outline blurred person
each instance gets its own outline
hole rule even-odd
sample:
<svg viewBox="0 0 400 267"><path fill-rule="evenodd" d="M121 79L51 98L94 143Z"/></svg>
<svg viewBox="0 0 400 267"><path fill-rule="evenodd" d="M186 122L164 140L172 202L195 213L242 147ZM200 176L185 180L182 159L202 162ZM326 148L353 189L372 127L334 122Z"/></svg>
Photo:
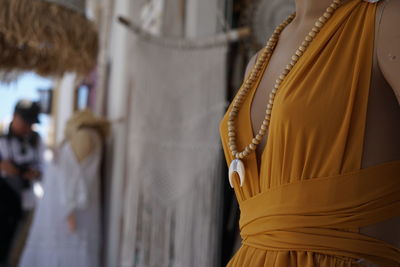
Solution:
<svg viewBox="0 0 400 267"><path fill-rule="evenodd" d="M17 229L23 225L25 221L29 221L29 211L32 206L32 182L41 176L43 157L43 144L39 134L31 128L35 123L39 123L39 118L40 108L38 103L27 100L20 100L15 107L13 118L6 130L0 137L0 243L0 264L6 265L9 257L11 246L16 237Z"/></svg>
<svg viewBox="0 0 400 267"><path fill-rule="evenodd" d="M39 202L29 237L20 262L20 267L96 267L100 266L99 258L100 244L100 166L103 148L103 142L107 134L109 126L107 121L96 117L88 110L75 113L67 124L65 132L65 139L55 152L55 160L46 166L43 179L44 196Z"/></svg>

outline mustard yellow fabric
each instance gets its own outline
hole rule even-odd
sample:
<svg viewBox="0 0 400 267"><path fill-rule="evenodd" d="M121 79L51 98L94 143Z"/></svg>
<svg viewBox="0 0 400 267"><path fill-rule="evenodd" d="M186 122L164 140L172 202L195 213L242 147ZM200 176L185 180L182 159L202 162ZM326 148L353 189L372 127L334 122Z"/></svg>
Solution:
<svg viewBox="0 0 400 267"><path fill-rule="evenodd" d="M400 160L361 169L361 165L368 99L372 66L376 4L358 0L351 0L342 5L333 15L283 82L276 96L266 146L262 154L261 166L257 166L255 151L243 161L246 168L246 180L242 188L234 178L234 189L241 210L240 229L243 241L240 249L229 262L228 266L359 266L362 259L384 266L400 266L400 250L384 242L358 233L359 228L400 215ZM261 77L243 103L237 118L237 142L239 148L243 148L253 139L250 115L250 106ZM220 124L220 132L224 151L228 166L233 159L228 148L227 122L232 103ZM267 61L262 71L268 67Z"/></svg>

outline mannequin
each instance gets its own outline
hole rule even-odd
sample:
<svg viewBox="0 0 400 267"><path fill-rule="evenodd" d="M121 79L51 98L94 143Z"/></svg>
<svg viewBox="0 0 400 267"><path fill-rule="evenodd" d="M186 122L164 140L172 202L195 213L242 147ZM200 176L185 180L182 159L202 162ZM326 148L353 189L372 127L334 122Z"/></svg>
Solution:
<svg viewBox="0 0 400 267"><path fill-rule="evenodd" d="M92 113L87 110L80 112L76 113L68 122L65 131L65 141L70 143L73 151L78 161L82 162L93 152L96 147L91 134L90 131L91 128L99 131L101 135L108 135L108 122L100 120L95 120ZM77 224L76 223L76 216L74 212L73 212L67 217L67 221L69 229L72 232L76 231Z"/></svg>
<svg viewBox="0 0 400 267"><path fill-rule="evenodd" d="M66 135L70 140L69 141L71 145L73 151L78 161L81 162L85 160L95 149L95 145L91 137L90 132L88 128L82 128L78 129L76 133L71 132ZM76 216L73 211L67 218L68 227L71 232L75 232L77 227L76 220Z"/></svg>
<svg viewBox="0 0 400 267"><path fill-rule="evenodd" d="M378 4L376 16L375 44L372 76L368 106L367 123L365 131L364 150L362 162L362 168L393 160L400 160L400 109L400 71L400 31L397 26L400 21L400 1L392 0L381 0ZM284 67L289 61L293 53L307 34L317 18L321 15L326 7L330 4L331 0L296 0L296 17L286 28L282 33L259 86L255 93L254 99L251 106L251 117L254 137L263 119L266 106L265 99L267 99L273 87L275 80L279 75ZM361 233L379 239L400 247L400 216L387 221L359 229ZM257 160L260 166L261 155L266 143L266 137L256 149ZM257 55L251 59L246 71L247 76L256 59ZM346 0L342 3L349 2Z"/></svg>
<svg viewBox="0 0 400 267"><path fill-rule="evenodd" d="M100 245L101 240L100 223L100 170L103 142L108 133L109 124L106 120L95 117L88 109L74 114L67 124L65 131L65 138L58 149L53 162L47 166L44 178L44 196L40 201L20 265L22 267L70 266L83 267L97 267L100 263Z"/></svg>

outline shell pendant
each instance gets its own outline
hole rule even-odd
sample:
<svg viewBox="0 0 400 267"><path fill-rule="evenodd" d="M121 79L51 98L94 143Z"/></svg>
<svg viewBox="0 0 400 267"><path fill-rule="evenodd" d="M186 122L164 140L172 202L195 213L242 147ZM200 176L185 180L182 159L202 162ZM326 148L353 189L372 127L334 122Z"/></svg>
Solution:
<svg viewBox="0 0 400 267"><path fill-rule="evenodd" d="M229 182L231 187L233 188L233 181L232 183L233 176L235 172L238 174L240 181L240 186L242 187L244 183L245 177L245 170L244 163L239 159L234 159L231 163L229 169Z"/></svg>

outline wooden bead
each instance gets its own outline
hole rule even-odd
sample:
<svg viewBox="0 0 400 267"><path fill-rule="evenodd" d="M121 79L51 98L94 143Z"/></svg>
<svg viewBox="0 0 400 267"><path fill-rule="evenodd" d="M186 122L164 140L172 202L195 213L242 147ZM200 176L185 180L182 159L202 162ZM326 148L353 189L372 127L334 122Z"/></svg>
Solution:
<svg viewBox="0 0 400 267"><path fill-rule="evenodd" d="M278 40L279 39L275 38L271 37L269 40L271 43L276 44Z"/></svg>
<svg viewBox="0 0 400 267"><path fill-rule="evenodd" d="M334 13L334 8L330 6L326 9L326 13L331 14L333 11Z"/></svg>
<svg viewBox="0 0 400 267"><path fill-rule="evenodd" d="M241 105L240 104L238 101L235 101L232 107L232 110L230 110L236 112L240 109L237 107ZM239 96L238 94L237 99Z"/></svg>
<svg viewBox="0 0 400 267"><path fill-rule="evenodd" d="M333 0L334 3L339 5L341 2L341 0Z"/></svg>
<svg viewBox="0 0 400 267"><path fill-rule="evenodd" d="M261 141L263 138L263 136L259 134L257 134L255 138L256 139L259 141Z"/></svg>
<svg viewBox="0 0 400 267"><path fill-rule="evenodd" d="M313 32L318 33L320 31L319 28L315 27L313 27L312 30Z"/></svg>
<svg viewBox="0 0 400 267"><path fill-rule="evenodd" d="M323 18L324 16L327 20L328 19L331 17L331 13L326 12L323 14Z"/></svg>
<svg viewBox="0 0 400 267"><path fill-rule="evenodd" d="M239 90L238 95L238 96L242 97L240 98L246 97L246 96L248 92L252 87L253 83L249 83L251 84L245 84L245 86L244 86Z"/></svg>
<svg viewBox="0 0 400 267"><path fill-rule="evenodd" d="M255 82L257 77L255 76L249 76L248 81L249 79L249 84L251 85Z"/></svg>
<svg viewBox="0 0 400 267"><path fill-rule="evenodd" d="M236 99L240 104L242 102L243 98L243 96L242 95L238 95L236 98Z"/></svg>
<svg viewBox="0 0 400 267"><path fill-rule="evenodd" d="M251 89L252 85L252 83L246 83L245 86L243 86L239 92L239 93L241 96L245 96L250 89Z"/></svg>
<svg viewBox="0 0 400 267"><path fill-rule="evenodd" d="M282 79L278 78L276 81L276 84L281 84L282 83Z"/></svg>
<svg viewBox="0 0 400 267"><path fill-rule="evenodd" d="M289 70L285 68L283 71L283 74L286 75L289 73Z"/></svg>
<svg viewBox="0 0 400 267"><path fill-rule="evenodd" d="M308 35L305 37L305 39L307 42L311 42L312 41L312 37Z"/></svg>
<svg viewBox="0 0 400 267"><path fill-rule="evenodd" d="M297 62L299 58L299 56L295 55L294 55L291 57L293 61Z"/></svg>
<svg viewBox="0 0 400 267"><path fill-rule="evenodd" d="M267 128L265 126L261 126L261 129L259 130L259 134L263 136L267 133L266 132Z"/></svg>
<svg viewBox="0 0 400 267"><path fill-rule="evenodd" d="M337 10L338 5L339 4L333 3L329 6L335 10L336 8Z"/></svg>
<svg viewBox="0 0 400 267"><path fill-rule="evenodd" d="M260 59L262 62L262 64L264 64L267 57L268 57L268 53L266 52L265 52L260 55Z"/></svg>
<svg viewBox="0 0 400 267"><path fill-rule="evenodd" d="M327 18L323 16L322 16L318 19L321 23L325 24L327 20Z"/></svg>
<svg viewBox="0 0 400 267"><path fill-rule="evenodd" d="M269 97L271 97L269 98L273 100L275 98L275 94L274 93L270 93Z"/></svg>
<svg viewBox="0 0 400 267"><path fill-rule="evenodd" d="M272 40L274 42L278 41L278 40L280 36L280 31L276 32L276 29L272 34L270 38L270 40Z"/></svg>
<svg viewBox="0 0 400 267"><path fill-rule="evenodd" d="M253 144L255 143L250 143L249 147L251 150L255 150L256 149L256 145Z"/></svg>
<svg viewBox="0 0 400 267"><path fill-rule="evenodd" d="M307 47L309 46L309 41L304 40L301 45L306 48Z"/></svg>
<svg viewBox="0 0 400 267"><path fill-rule="evenodd" d="M272 89L271 93L274 94L276 94L277 90L275 87L274 89Z"/></svg>
<svg viewBox="0 0 400 267"><path fill-rule="evenodd" d="M253 144L258 145L260 142L258 139L254 138L253 137L252 142Z"/></svg>
<svg viewBox="0 0 400 267"><path fill-rule="evenodd" d="M311 31L307 34L313 38L316 36L316 33L312 31Z"/></svg>
<svg viewBox="0 0 400 267"><path fill-rule="evenodd" d="M299 57L301 57L303 53L301 50L298 50L294 53Z"/></svg>
<svg viewBox="0 0 400 267"><path fill-rule="evenodd" d="M228 135L229 137L233 137L237 135L236 134L235 132L229 132Z"/></svg>
<svg viewBox="0 0 400 267"><path fill-rule="evenodd" d="M320 21L316 21L318 22L315 22L315 27L320 28L323 26L323 22L322 24Z"/></svg>

